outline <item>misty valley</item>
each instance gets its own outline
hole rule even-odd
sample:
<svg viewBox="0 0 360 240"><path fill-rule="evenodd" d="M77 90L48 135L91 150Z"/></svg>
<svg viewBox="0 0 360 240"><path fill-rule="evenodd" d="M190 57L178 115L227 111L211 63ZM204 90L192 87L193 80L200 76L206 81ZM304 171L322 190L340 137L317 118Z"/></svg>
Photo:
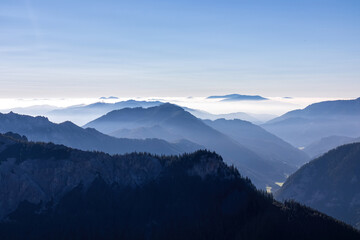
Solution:
<svg viewBox="0 0 360 240"><path fill-rule="evenodd" d="M129 100L112 103L101 102L55 109L44 106L10 109L0 115L0 239L360 239L360 191L358 186L360 179L360 98L352 100L342 100L318 102L264 122L242 120L237 114L218 115L166 102ZM78 126L70 120L89 119L84 125ZM68 119L59 123L49 121L56 116L59 120ZM232 101L244 101L238 96L233 100L234 95L229 95ZM249 101L267 101L258 97ZM217 101L230 101L225 96ZM36 116L40 110L43 116ZM243 112L242 116L251 116Z"/></svg>
<svg viewBox="0 0 360 240"><path fill-rule="evenodd" d="M116 0L0 0L0 240L338 240L360 240L360 0L227 0L138 0L134 1Z"/></svg>

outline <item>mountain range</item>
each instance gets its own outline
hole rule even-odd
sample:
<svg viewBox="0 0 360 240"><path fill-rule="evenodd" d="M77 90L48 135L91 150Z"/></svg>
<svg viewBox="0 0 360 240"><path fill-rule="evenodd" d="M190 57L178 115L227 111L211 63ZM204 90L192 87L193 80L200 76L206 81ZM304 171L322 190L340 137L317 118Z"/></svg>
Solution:
<svg viewBox="0 0 360 240"><path fill-rule="evenodd" d="M162 157L146 154L110 155L97 152L86 152L59 145L29 142L14 135L8 136L0 135L0 239L7 239L232 239L360 239L360 233L353 228L316 211L293 202L275 202L271 195L256 190L249 180L241 177L235 168L229 167L222 161L221 157L212 152L202 151L180 156Z"/></svg>
<svg viewBox="0 0 360 240"><path fill-rule="evenodd" d="M82 125L109 112L115 110L125 108L144 107L144 108L156 106L162 104L162 102L156 101L144 101L128 100L126 101L122 101L114 103L97 102L92 104L86 105L77 105L68 107L61 109L55 109L46 113L45 115L56 122L61 122L70 120L78 124Z"/></svg>
<svg viewBox="0 0 360 240"><path fill-rule="evenodd" d="M292 199L346 222L360 229L360 190L359 186L360 176L360 143L354 143L352 144L344 145L330 151L318 158L313 160L301 168L287 179L283 186L275 193L275 197L279 200L287 200Z"/></svg>
<svg viewBox="0 0 360 240"><path fill-rule="evenodd" d="M201 146L183 139L178 139L177 143L171 143L158 139L147 139L143 140L137 139L133 139L117 138L106 135L90 128L84 129L68 121L58 124L53 123L44 117L34 117L12 113L0 114L0 133L12 132L27 136L29 140L33 141L50 142L61 144L78 149L96 151L102 151L111 154L117 154L135 152L147 152L155 154L165 154L169 155L178 154L186 152L192 152L204 148Z"/></svg>
<svg viewBox="0 0 360 240"><path fill-rule="evenodd" d="M226 134L231 137L239 143L260 155L261 157L270 161L281 162L285 165L295 168L295 169L301 166L309 160L309 157L302 151L296 148L274 135L268 132L259 126L256 125L249 122L238 119L230 120L218 119L214 121L204 120L206 124L219 131Z"/></svg>
<svg viewBox="0 0 360 240"><path fill-rule="evenodd" d="M266 122L277 117L276 115L268 114L256 114L252 113L238 112L222 114L214 114L201 110L193 109L185 107L182 107L182 108L198 118L205 120L215 120L223 118L228 120L239 119L251 122L255 124L261 124Z"/></svg>
<svg viewBox="0 0 360 240"><path fill-rule="evenodd" d="M270 132L278 136L288 142L297 147L305 147L316 141L318 141L322 138L336 135L356 138L356 137L360 136L360 98L352 100L344 100L328 101L316 103L310 105L304 109L291 111L262 125L261 126Z"/></svg>
<svg viewBox="0 0 360 240"><path fill-rule="evenodd" d="M47 105L40 105L7 109L2 110L3 113L13 112L33 116L47 116L50 120L58 123L66 121L71 121L79 125L83 125L90 121L99 117L111 111L126 108L142 107L144 108L161 105L164 102L157 101L147 101L127 100L114 103L98 102L86 105L87 104L75 105L63 108ZM274 119L278 115L268 114L262 114L239 112L220 114L214 114L201 110L185 107L181 107L200 119L207 119L214 120L222 118L229 119L242 119L257 124L262 124L269 120ZM103 97L99 100L106 100L110 99L113 100L116 98L109 97L107 98Z"/></svg>
<svg viewBox="0 0 360 240"><path fill-rule="evenodd" d="M320 156L332 149L333 149L339 146L351 143L360 142L360 136L359 138L355 138L343 136L328 136L330 137L325 137L320 139L320 140L314 142L304 148L303 151L307 153L311 158L315 158Z"/></svg>
<svg viewBox="0 0 360 240"><path fill-rule="evenodd" d="M210 150L215 151L222 155L227 163L232 164L241 169L241 173L251 178L256 186L265 189L266 185L275 189L279 187L275 182L283 182L287 176L296 170L298 166L308 161L307 155L301 152L270 134L266 134L264 130L260 130L254 125L250 124L246 125L253 136L248 136L253 138L257 135L254 131L259 131L268 137L271 135L270 139L276 141L274 145L278 144L278 150L282 150L284 154L290 152L293 160L282 158L276 158L276 155L269 156L260 152L263 156L262 158L258 152L253 152L261 149L255 147L256 143L256 139L248 146L252 145L252 149L245 146L227 134L215 129L178 106L171 104L163 104L159 106L147 108L129 108L113 111L101 117L90 122L84 126L94 128L102 132L116 137L139 138L144 138L155 137L169 141L173 141L177 139L185 139L205 147ZM257 144L260 146L266 142L261 140L260 136ZM248 133L244 131L241 135L245 138ZM266 147L270 150L271 146L267 143Z"/></svg>

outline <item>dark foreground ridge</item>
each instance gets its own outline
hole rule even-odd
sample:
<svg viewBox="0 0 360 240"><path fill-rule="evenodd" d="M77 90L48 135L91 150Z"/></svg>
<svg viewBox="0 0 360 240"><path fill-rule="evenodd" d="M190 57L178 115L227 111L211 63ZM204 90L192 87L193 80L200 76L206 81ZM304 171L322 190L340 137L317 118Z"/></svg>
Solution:
<svg viewBox="0 0 360 240"><path fill-rule="evenodd" d="M360 239L360 234L356 230L323 214L293 202L280 203L264 192L256 190L249 180L242 178L235 168L227 166L219 155L206 151L198 151L192 154L164 157L147 154L110 155L97 152L86 152L59 145L29 142L0 134L0 204L1 208L0 239Z"/></svg>
<svg viewBox="0 0 360 240"><path fill-rule="evenodd" d="M299 170L289 177L280 190L274 195L280 200L293 199L308 206L319 210L327 214L350 224L359 229L360 229L360 203L359 199L360 193L359 183L360 175L360 143L353 143L338 147L330 151L318 158L311 161L300 168Z"/></svg>

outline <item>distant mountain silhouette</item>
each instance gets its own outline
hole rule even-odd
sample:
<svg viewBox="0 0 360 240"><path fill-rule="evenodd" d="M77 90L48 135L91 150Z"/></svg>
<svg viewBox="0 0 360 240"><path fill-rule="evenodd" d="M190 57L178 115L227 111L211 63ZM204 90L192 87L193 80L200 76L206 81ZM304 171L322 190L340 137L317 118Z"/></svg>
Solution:
<svg viewBox="0 0 360 240"><path fill-rule="evenodd" d="M334 135L352 137L356 137L360 136L360 98L353 100L346 100L328 101L312 104L302 110L296 110L289 112L262 125L265 129L287 141L297 147L305 147L317 140Z"/></svg>
<svg viewBox="0 0 360 240"><path fill-rule="evenodd" d="M274 194L278 200L293 199L316 209L336 218L353 225L360 229L360 190L359 186L360 176L360 143L354 143L352 144L344 145L337 148L310 162L302 167L296 172L290 176L280 190Z"/></svg>
<svg viewBox="0 0 360 240"><path fill-rule="evenodd" d="M144 101L129 100L125 101L122 101L114 103L109 103L99 102L87 105L83 105L71 106L66 108L60 109L56 109L52 111L47 112L45 115L54 121L59 122L70 120L80 125L82 125L111 111L120 109L125 108L144 107L144 108L156 106L162 104L162 102L156 101Z"/></svg>
<svg viewBox="0 0 360 240"><path fill-rule="evenodd" d="M233 164L241 169L241 173L251 178L257 186L264 189L267 185L275 188L279 187L274 182L282 182L290 172L289 170L284 171L283 167L283 163L275 163L267 159L262 158L258 154L242 145L230 137L212 128L180 107L169 103L155 107L145 108L129 108L113 111L85 125L85 127L89 127L94 128L104 133L118 137L132 137L143 138L152 136L171 141L178 138L182 138L198 144L205 147L210 150L215 151L222 155L227 163Z"/></svg>
<svg viewBox="0 0 360 240"><path fill-rule="evenodd" d="M201 110L194 109L185 107L181 107L185 110L189 112L196 117L201 119L208 120L215 120L223 118L228 120L239 119L251 122L255 124L260 124L277 117L276 115L266 114L257 114L241 112L228 113L224 114L214 114Z"/></svg>
<svg viewBox="0 0 360 240"><path fill-rule="evenodd" d="M119 98L114 96L111 96L107 97L101 97L98 99L105 100L110 100L117 99Z"/></svg>
<svg viewBox="0 0 360 240"><path fill-rule="evenodd" d="M261 123L261 120L258 119L246 113L241 112L224 114L212 114L208 112L200 110L183 107L183 109L187 111L196 117L201 119L208 120L214 120L222 118L227 119L240 119L255 123Z"/></svg>
<svg viewBox="0 0 360 240"><path fill-rule="evenodd" d="M18 107L9 109L5 109L1 110L2 113L6 113L13 112L17 113L22 114L33 116L43 116L47 114L49 112L56 109L60 109L58 107L49 105L33 105L35 106L23 107Z"/></svg>
<svg viewBox="0 0 360 240"><path fill-rule="evenodd" d="M242 178L234 168L226 166L218 154L205 151L199 151L177 157L162 157L145 154L111 155L94 152L85 152L58 145L20 141L0 135L0 239L158 239L275 239L279 240L288 239L296 240L301 239L359 239L360 233L354 229L323 214L293 202L280 203L275 201L272 196L256 190L249 180Z"/></svg>
<svg viewBox="0 0 360 240"><path fill-rule="evenodd" d="M211 96L207 97L207 99L223 99L220 101L255 101L268 100L268 99L258 95L247 95L233 94L228 94L230 95Z"/></svg>
<svg viewBox="0 0 360 240"><path fill-rule="evenodd" d="M328 136L330 137L325 137L320 139L320 140L314 142L304 148L303 151L307 153L311 158L315 158L320 156L329 151L330 150L342 145L351 143L360 142L360 138L354 138L342 136Z"/></svg>
<svg viewBox="0 0 360 240"><path fill-rule="evenodd" d="M18 134L25 135L28 139L32 141L51 142L59 144L63 144L67 146L84 150L90 150L103 151L107 153L114 154L128 153L136 151L139 152L147 152L157 154L178 154L186 152L192 152L203 147L193 143L190 143L184 140L177 143L169 143L163 140L157 139L135 140L137 139L121 139L105 135L93 129L84 129L68 121L63 123L57 124L50 122L46 117L33 117L25 115L21 115L13 113L7 114L0 114L0 132L5 133L10 131Z"/></svg>
<svg viewBox="0 0 360 240"><path fill-rule="evenodd" d="M289 175L300 166L309 161L309 157L305 153L260 127L249 122L237 119L233 120L219 119L215 121L203 121L207 124L215 129L228 135L244 146L255 152L265 159L284 164L284 167L289 169ZM290 172L290 169L294 170Z"/></svg>

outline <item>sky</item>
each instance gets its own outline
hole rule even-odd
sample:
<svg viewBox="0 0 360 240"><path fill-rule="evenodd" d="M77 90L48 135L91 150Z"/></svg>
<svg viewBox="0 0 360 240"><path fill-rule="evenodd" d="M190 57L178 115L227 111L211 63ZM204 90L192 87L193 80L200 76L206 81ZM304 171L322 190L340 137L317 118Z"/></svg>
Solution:
<svg viewBox="0 0 360 240"><path fill-rule="evenodd" d="M175 97L204 96L233 93L246 94L258 94L267 97L353 98L360 96L360 0L354 0L271 0L225 0L221 1L205 0L190 1L140 0L123 1L119 0L76 0L0 0L0 98L94 98L113 95L119 97L148 97L152 96Z"/></svg>

